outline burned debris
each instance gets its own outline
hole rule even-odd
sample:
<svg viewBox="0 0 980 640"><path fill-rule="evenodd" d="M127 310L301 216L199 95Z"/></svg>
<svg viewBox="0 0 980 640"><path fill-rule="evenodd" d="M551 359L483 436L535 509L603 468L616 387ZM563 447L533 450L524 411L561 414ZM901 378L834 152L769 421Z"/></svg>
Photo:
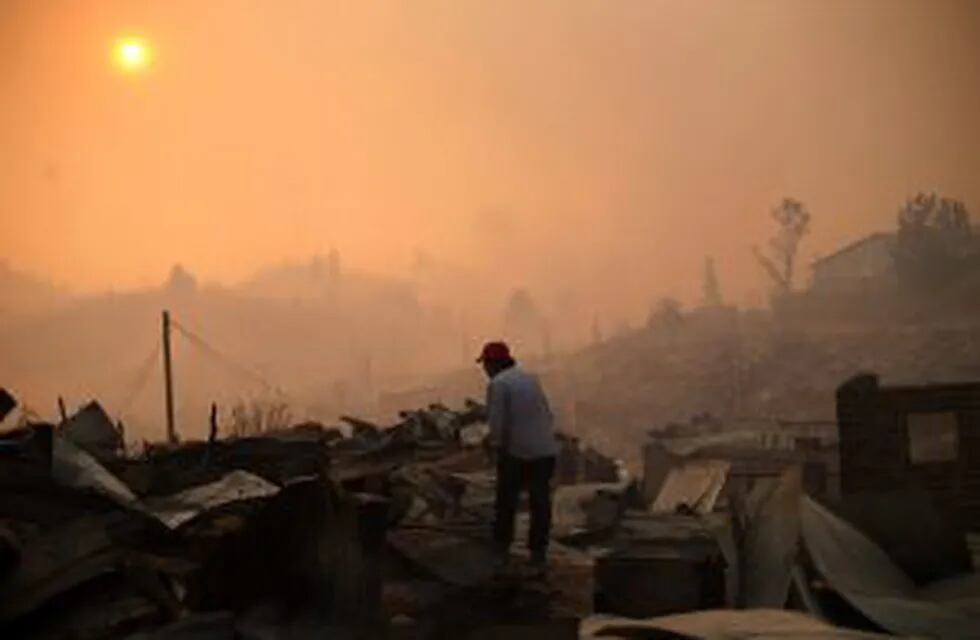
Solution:
<svg viewBox="0 0 980 640"><path fill-rule="evenodd" d="M574 438L562 435L554 495L552 542L547 576L527 575L520 563L502 572L495 567L490 534L494 496L494 471L483 444L485 411L477 402L456 411L439 404L403 412L392 426L347 416L337 428L308 422L239 438L214 433L206 441L160 444L128 451L119 430L95 402L57 425L29 423L0 435L0 628L4 637L187 640L198 638L391 637L718 637L721 629L742 629L745 637L757 637L771 626L779 638L870 638L885 634L961 639L978 637L977 583L964 531L976 530L969 509L971 387L890 390L861 377L842 386L838 398L840 426L795 423L733 424L706 418L648 434L639 475ZM950 446L943 420L931 422L932 440L908 414L940 415L953 412L956 456L918 468L909 452L913 446L940 453ZM850 450L873 436L881 456L905 452L878 477L861 470ZM901 524L898 513L916 513L917 528ZM527 530L527 516L520 515L516 527Z"/></svg>
<svg viewBox="0 0 980 640"><path fill-rule="evenodd" d="M91 403L59 425L26 424L0 438L0 626L14 637L115 638L130 634L150 638L219 637L306 637L338 628L362 637L377 637L391 629L439 637L480 617L483 626L555 619L565 626L592 611L591 558L571 548L556 551L554 575L568 587L553 591L542 584L525 588L519 578L497 583L489 553L489 516L493 493L482 489L489 465L482 447L483 407L471 402L458 412L439 405L404 413L399 423L383 427L355 418L345 418L348 428L330 428L308 423L247 437L155 445L127 454L119 433L97 403Z"/></svg>
<svg viewBox="0 0 980 640"><path fill-rule="evenodd" d="M17 405L15 398L4 388L0 388L0 422L2 422L7 416Z"/></svg>

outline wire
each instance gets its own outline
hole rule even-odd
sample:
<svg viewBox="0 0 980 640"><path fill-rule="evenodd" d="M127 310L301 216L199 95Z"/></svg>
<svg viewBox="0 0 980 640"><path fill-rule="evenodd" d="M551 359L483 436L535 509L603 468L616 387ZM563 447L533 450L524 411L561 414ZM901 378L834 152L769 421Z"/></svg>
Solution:
<svg viewBox="0 0 980 640"><path fill-rule="evenodd" d="M174 320L170 324L193 345L197 347L226 367L245 377L249 378L259 383L270 391L284 397L289 397L280 387L272 383L262 375L246 365L237 362L213 346L203 338Z"/></svg>
<svg viewBox="0 0 980 640"><path fill-rule="evenodd" d="M144 389L150 377L153 365L156 363L160 350L160 345L156 343L149 356L139 367L133 381L124 397L125 399L119 411L119 415L126 414L129 410L134 402Z"/></svg>

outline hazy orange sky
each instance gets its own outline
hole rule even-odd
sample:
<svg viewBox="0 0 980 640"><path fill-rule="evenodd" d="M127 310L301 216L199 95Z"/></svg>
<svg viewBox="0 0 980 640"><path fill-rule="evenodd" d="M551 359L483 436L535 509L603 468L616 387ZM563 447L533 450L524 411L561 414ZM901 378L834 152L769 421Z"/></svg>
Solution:
<svg viewBox="0 0 980 640"><path fill-rule="evenodd" d="M696 297L705 254L715 255L726 294L742 299L765 286L749 250L771 231L766 211L784 195L797 196L813 211L813 232L804 249L808 259L862 233L890 227L903 198L921 188L964 198L975 213L980 210L980 2L931 0L538 0L358 2L315 0L3 0L0 4L0 254L13 265L80 290L132 287L161 280L177 260L205 279L234 282L263 264L339 247L345 262L382 273L399 273L418 246L452 263L500 272L500 277L540 288L576 287L635 311L661 292ZM142 35L155 49L154 67L142 75L124 75L111 65L111 46L124 33Z"/></svg>

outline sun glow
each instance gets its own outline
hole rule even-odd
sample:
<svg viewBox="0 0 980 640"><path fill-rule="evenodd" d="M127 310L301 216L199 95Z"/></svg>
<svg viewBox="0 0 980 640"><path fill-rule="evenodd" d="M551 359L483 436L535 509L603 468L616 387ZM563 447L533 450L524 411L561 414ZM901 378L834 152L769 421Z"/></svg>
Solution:
<svg viewBox="0 0 980 640"><path fill-rule="evenodd" d="M114 50L114 58L118 67L127 72L137 72L146 68L150 61L151 53L149 47L143 40L136 38L124 38L117 41Z"/></svg>

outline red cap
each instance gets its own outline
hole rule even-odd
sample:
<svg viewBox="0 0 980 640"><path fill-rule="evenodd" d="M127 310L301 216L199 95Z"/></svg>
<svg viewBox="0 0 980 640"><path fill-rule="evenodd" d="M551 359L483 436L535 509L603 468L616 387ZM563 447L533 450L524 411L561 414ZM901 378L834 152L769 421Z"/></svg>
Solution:
<svg viewBox="0 0 980 640"><path fill-rule="evenodd" d="M499 342L489 342L484 345L480 356L476 362L499 362L506 361L511 359L510 349L506 343L497 341Z"/></svg>

